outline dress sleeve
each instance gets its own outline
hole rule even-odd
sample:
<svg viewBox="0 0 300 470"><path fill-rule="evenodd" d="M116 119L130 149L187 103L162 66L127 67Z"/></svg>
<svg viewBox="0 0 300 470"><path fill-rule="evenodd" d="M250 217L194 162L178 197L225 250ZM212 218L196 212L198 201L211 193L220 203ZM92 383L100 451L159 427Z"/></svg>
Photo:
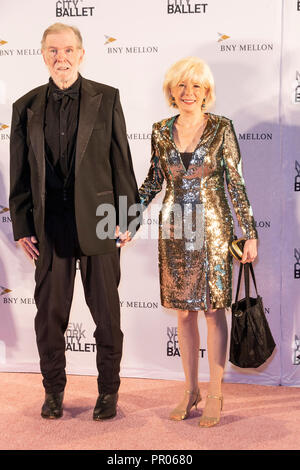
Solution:
<svg viewBox="0 0 300 470"><path fill-rule="evenodd" d="M159 155L159 153L156 142L155 130L153 128L152 132L151 145L151 158L150 167L146 178L141 186L139 190L139 194L141 203L144 207L145 210L152 200L162 189L164 178L163 169L162 171Z"/></svg>
<svg viewBox="0 0 300 470"><path fill-rule="evenodd" d="M251 206L248 199L242 172L242 162L238 143L232 122L230 121L224 132L223 151L223 159L224 163L228 190L239 224L244 234L247 239L257 239L258 237L252 210Z"/></svg>

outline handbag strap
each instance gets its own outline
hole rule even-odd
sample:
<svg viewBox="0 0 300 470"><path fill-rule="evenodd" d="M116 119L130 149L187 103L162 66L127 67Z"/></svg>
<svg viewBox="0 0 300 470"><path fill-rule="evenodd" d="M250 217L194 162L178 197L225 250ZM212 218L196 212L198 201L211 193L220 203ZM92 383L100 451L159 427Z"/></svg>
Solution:
<svg viewBox="0 0 300 470"><path fill-rule="evenodd" d="M236 294L235 299L235 303L237 303L238 299L239 292L240 288L241 278L243 270L243 265L241 262L240 265L238 280Z"/></svg>
<svg viewBox="0 0 300 470"><path fill-rule="evenodd" d="M255 288L257 296L258 296L257 286L253 268L252 263L246 263L244 264L240 263L240 266L238 279L237 288L236 292L235 303L237 303L240 289L241 279L243 271L244 270L245 293L246 302L248 308L250 305L250 292L249 267L250 269L251 275Z"/></svg>
<svg viewBox="0 0 300 470"><path fill-rule="evenodd" d="M244 274L245 292L245 296L247 309L251 308L250 307L250 289L249 270L249 263L245 263L247 264L244 264Z"/></svg>
<svg viewBox="0 0 300 470"><path fill-rule="evenodd" d="M256 281L254 273L254 271L252 263L249 263L250 266L250 270L252 278L255 288L257 296L258 296L258 292L257 288Z"/></svg>

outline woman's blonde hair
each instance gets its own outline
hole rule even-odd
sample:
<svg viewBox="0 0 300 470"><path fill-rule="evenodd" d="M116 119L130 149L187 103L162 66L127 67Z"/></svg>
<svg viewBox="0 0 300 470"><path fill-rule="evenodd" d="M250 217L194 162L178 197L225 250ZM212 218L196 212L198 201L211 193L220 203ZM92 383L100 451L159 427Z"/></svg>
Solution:
<svg viewBox="0 0 300 470"><path fill-rule="evenodd" d="M62 31L71 30L73 31L76 37L78 45L78 48L81 49L83 48L83 43L81 34L78 28L77 27L61 23L58 22L53 24L46 29L43 34L42 41L41 39L42 51L44 48L47 35L50 34L61 33Z"/></svg>
<svg viewBox="0 0 300 470"><path fill-rule="evenodd" d="M196 81L207 89L207 95L205 101L205 108L211 107L215 101L215 88L213 75L208 65L202 60L196 57L188 57L178 61L170 67L165 76L163 86L163 90L167 101L170 106L177 107L177 106L172 99L171 89L180 82L189 79Z"/></svg>

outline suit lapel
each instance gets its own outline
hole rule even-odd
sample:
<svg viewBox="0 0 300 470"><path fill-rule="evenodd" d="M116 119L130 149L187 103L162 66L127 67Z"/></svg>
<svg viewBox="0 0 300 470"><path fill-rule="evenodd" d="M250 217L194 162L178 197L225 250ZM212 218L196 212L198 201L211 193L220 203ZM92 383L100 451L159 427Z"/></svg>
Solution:
<svg viewBox="0 0 300 470"><path fill-rule="evenodd" d="M40 178L44 181L45 177L45 159L44 136L44 119L46 98L46 94L48 89L48 85L44 85L38 95L31 107L27 109L28 125L28 129L32 148L38 164Z"/></svg>
<svg viewBox="0 0 300 470"><path fill-rule="evenodd" d="M81 95L76 150L76 155L75 172L77 172L84 155L89 139L91 135L102 98L102 93L97 92L88 80L82 78ZM46 98L48 87L47 83L42 88L32 106L27 109L28 123L28 128L33 151L37 160L41 180L45 182L45 157L44 134L44 121Z"/></svg>
<svg viewBox="0 0 300 470"><path fill-rule="evenodd" d="M75 174L77 174L79 167L84 156L85 151L92 132L97 114L99 109L103 94L97 92L89 81L83 78L82 77L81 95L78 130L77 137L76 151Z"/></svg>

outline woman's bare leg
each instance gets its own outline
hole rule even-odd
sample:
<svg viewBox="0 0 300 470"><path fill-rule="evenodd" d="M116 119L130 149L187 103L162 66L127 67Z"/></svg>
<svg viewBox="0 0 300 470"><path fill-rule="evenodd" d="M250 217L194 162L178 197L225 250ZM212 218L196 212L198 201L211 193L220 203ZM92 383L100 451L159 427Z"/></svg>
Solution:
<svg viewBox="0 0 300 470"><path fill-rule="evenodd" d="M228 333L227 323L225 313L225 309L217 309L215 310L210 307L205 313L207 325L207 346L210 374L210 378L208 390L208 396L213 397L222 397L222 382L226 358ZM208 398L206 402L200 424L210 426L219 421L222 401L216 398ZM213 423L213 420L207 418L216 418L216 422Z"/></svg>
<svg viewBox="0 0 300 470"><path fill-rule="evenodd" d="M198 312L194 311L178 311L178 339L182 363L185 376L185 392L183 399L177 407L171 413L170 417L175 420L184 419L186 410L189 412L190 407L198 400L197 394L199 386L198 385L198 373L199 353L200 341L198 327Z"/></svg>

